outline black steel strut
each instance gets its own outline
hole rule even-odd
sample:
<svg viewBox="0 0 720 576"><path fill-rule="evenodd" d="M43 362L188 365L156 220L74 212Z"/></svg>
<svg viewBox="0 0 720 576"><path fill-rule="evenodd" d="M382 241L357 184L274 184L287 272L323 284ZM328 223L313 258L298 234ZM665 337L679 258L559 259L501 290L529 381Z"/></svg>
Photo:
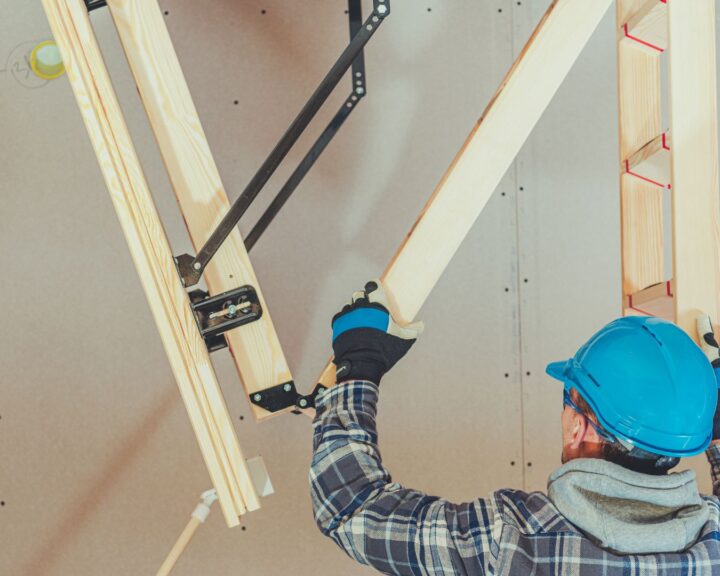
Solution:
<svg viewBox="0 0 720 576"><path fill-rule="evenodd" d="M390 0L373 0L374 9L370 16L361 24L361 0L348 0L348 12L352 37L350 42L275 147L194 258L187 253L176 257L178 269L186 287L194 286L200 279L202 272L296 142L347 71L353 66L353 92L318 139L285 185L278 194L251 233L250 238L252 246L295 189L365 92L365 81L363 51L364 47L390 12Z"/></svg>

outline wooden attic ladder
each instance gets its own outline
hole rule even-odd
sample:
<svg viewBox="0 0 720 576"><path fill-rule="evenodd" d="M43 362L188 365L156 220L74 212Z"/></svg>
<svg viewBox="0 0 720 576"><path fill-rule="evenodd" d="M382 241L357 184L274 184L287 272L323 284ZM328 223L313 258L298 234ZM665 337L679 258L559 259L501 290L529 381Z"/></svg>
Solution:
<svg viewBox="0 0 720 576"><path fill-rule="evenodd" d="M718 322L720 287L720 200L718 194L718 178L715 11L715 0L617 0L619 120L621 167L621 225L623 310L626 315L651 315L673 320L695 338L695 316L702 310ZM672 272L664 270L664 228L663 197L671 194L672 244ZM663 127L662 109L663 65L668 69L667 83L669 127Z"/></svg>
<svg viewBox="0 0 720 576"><path fill-rule="evenodd" d="M176 268L175 260L89 18L86 0L42 0L53 34L62 53L67 73L120 223L207 468L228 526L238 526L241 514L258 509L267 477L259 459L245 459L205 342L198 328L189 297ZM228 209L229 201L167 31L159 4L154 0L106 0L139 86L139 90L194 246L201 245ZM253 286L263 311L260 319L224 335L247 394L290 381L292 377L245 246L238 231L234 231L205 270L205 280L212 296L240 286ZM273 415L253 405L254 414L259 421Z"/></svg>

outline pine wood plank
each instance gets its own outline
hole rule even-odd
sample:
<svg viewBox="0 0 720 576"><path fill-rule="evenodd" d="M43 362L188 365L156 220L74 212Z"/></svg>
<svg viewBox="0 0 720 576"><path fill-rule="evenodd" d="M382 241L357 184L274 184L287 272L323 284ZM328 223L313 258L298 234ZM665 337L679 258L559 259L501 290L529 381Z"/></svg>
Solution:
<svg viewBox="0 0 720 576"><path fill-rule="evenodd" d="M655 138L627 159L621 166L621 171L663 188L671 189L671 176L670 169L671 153L670 134L666 132Z"/></svg>
<svg viewBox="0 0 720 576"><path fill-rule="evenodd" d="M394 314L399 322L410 322L416 315L532 130L610 5L613 0L554 0L440 182L417 220L382 276ZM334 365L329 363L318 380L327 387L334 383Z"/></svg>
<svg viewBox="0 0 720 576"><path fill-rule="evenodd" d="M228 525L237 525L239 514L258 506L258 501L205 346L194 320L187 295L176 272L171 252L87 14L83 0L42 0L55 38L62 53L67 73L127 242L200 447Z"/></svg>
<svg viewBox="0 0 720 576"><path fill-rule="evenodd" d="M636 6L627 20L622 20L622 29L625 42L636 43L641 49L651 52L662 52L667 48L668 36L667 0L645 0Z"/></svg>
<svg viewBox="0 0 720 576"><path fill-rule="evenodd" d="M720 318L720 198L718 194L718 155L716 65L715 0L695 0L687 2L673 0L669 4L669 35L670 117L673 146L672 160L674 277L676 288L675 301L677 324L695 337L695 315L701 311L708 314L717 322Z"/></svg>
<svg viewBox="0 0 720 576"><path fill-rule="evenodd" d="M640 316L648 316L659 317L670 321L674 321L674 304L673 302L674 290L672 281L667 281L649 287L635 294L628 295L625 300L624 309L625 315Z"/></svg>
<svg viewBox="0 0 720 576"><path fill-rule="evenodd" d="M663 189L655 184L646 182L626 173L621 179L621 234L623 277L623 295L627 296L662 281L664 240L663 235L663 205L662 201Z"/></svg>
<svg viewBox="0 0 720 576"><path fill-rule="evenodd" d="M129 62L195 249L200 248L227 211L230 204L160 9L156 0L109 0L108 4ZM255 287L264 313L258 321L226 333L228 345L243 384L248 395L272 386L290 381L292 377L266 303L240 233L236 228L205 269L204 277L211 294L223 292L247 284ZM274 415L251 403L254 415L259 420Z"/></svg>
<svg viewBox="0 0 720 576"><path fill-rule="evenodd" d="M617 20L620 26L618 38L618 77L619 123L621 174L620 180L621 200L621 243L623 299L629 295L665 280L663 245L662 191L650 183L626 174L627 168L626 161L649 143L661 135L661 83L660 52L646 52L638 44L625 42L622 26L626 19L648 3L641 0L617 0Z"/></svg>
<svg viewBox="0 0 720 576"><path fill-rule="evenodd" d="M616 7L616 12L618 25L622 28L623 24L627 22L631 17L644 9L645 7L650 5L650 0L618 0Z"/></svg>

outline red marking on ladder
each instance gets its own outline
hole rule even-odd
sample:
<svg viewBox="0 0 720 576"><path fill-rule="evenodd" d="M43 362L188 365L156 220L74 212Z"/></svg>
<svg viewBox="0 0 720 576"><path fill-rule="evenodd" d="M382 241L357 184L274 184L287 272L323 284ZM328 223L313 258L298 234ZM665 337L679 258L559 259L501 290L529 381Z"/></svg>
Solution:
<svg viewBox="0 0 720 576"><path fill-rule="evenodd" d="M633 296L631 293L628 297L628 308L635 311L650 317L656 317L656 315L652 313L637 307L633 305ZM671 281L666 281L666 295L671 298L673 297Z"/></svg>
<svg viewBox="0 0 720 576"><path fill-rule="evenodd" d="M669 145L667 143L667 134L665 131L662 135L662 148L669 151L670 149Z"/></svg>
<svg viewBox="0 0 720 576"><path fill-rule="evenodd" d="M626 173L630 175L657 186L670 189L671 185L667 185L649 178L648 178L630 170L629 164L629 160L625 160L625 165Z"/></svg>
<svg viewBox="0 0 720 576"><path fill-rule="evenodd" d="M654 317L655 317L655 315L645 310L643 310L632 305L632 295L628 295L628 308L635 311L647 316Z"/></svg>
<svg viewBox="0 0 720 576"><path fill-rule="evenodd" d="M653 44L639 38L630 34L628 30L628 25L627 23L623 26L624 32L626 37L641 44L657 51L661 52L661 53L665 51L665 49Z"/></svg>

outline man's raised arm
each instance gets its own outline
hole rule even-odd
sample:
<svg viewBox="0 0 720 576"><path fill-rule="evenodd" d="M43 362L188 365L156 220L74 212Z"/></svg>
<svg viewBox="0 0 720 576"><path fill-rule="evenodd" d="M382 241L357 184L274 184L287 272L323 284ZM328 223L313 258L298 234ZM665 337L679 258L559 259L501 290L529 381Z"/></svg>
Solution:
<svg viewBox="0 0 720 576"><path fill-rule="evenodd" d="M333 320L333 343L339 383L318 397L314 429L314 451L310 474L311 493L316 522L322 531L356 561L372 566L383 573L404 575L485 574L489 560L495 514L494 503L481 499L458 505L393 483L389 472L384 468L377 445L376 414L380 379L411 347L423 327L417 324L399 328L389 314L382 288L376 281L367 285L365 291L355 293L353 300Z"/></svg>

